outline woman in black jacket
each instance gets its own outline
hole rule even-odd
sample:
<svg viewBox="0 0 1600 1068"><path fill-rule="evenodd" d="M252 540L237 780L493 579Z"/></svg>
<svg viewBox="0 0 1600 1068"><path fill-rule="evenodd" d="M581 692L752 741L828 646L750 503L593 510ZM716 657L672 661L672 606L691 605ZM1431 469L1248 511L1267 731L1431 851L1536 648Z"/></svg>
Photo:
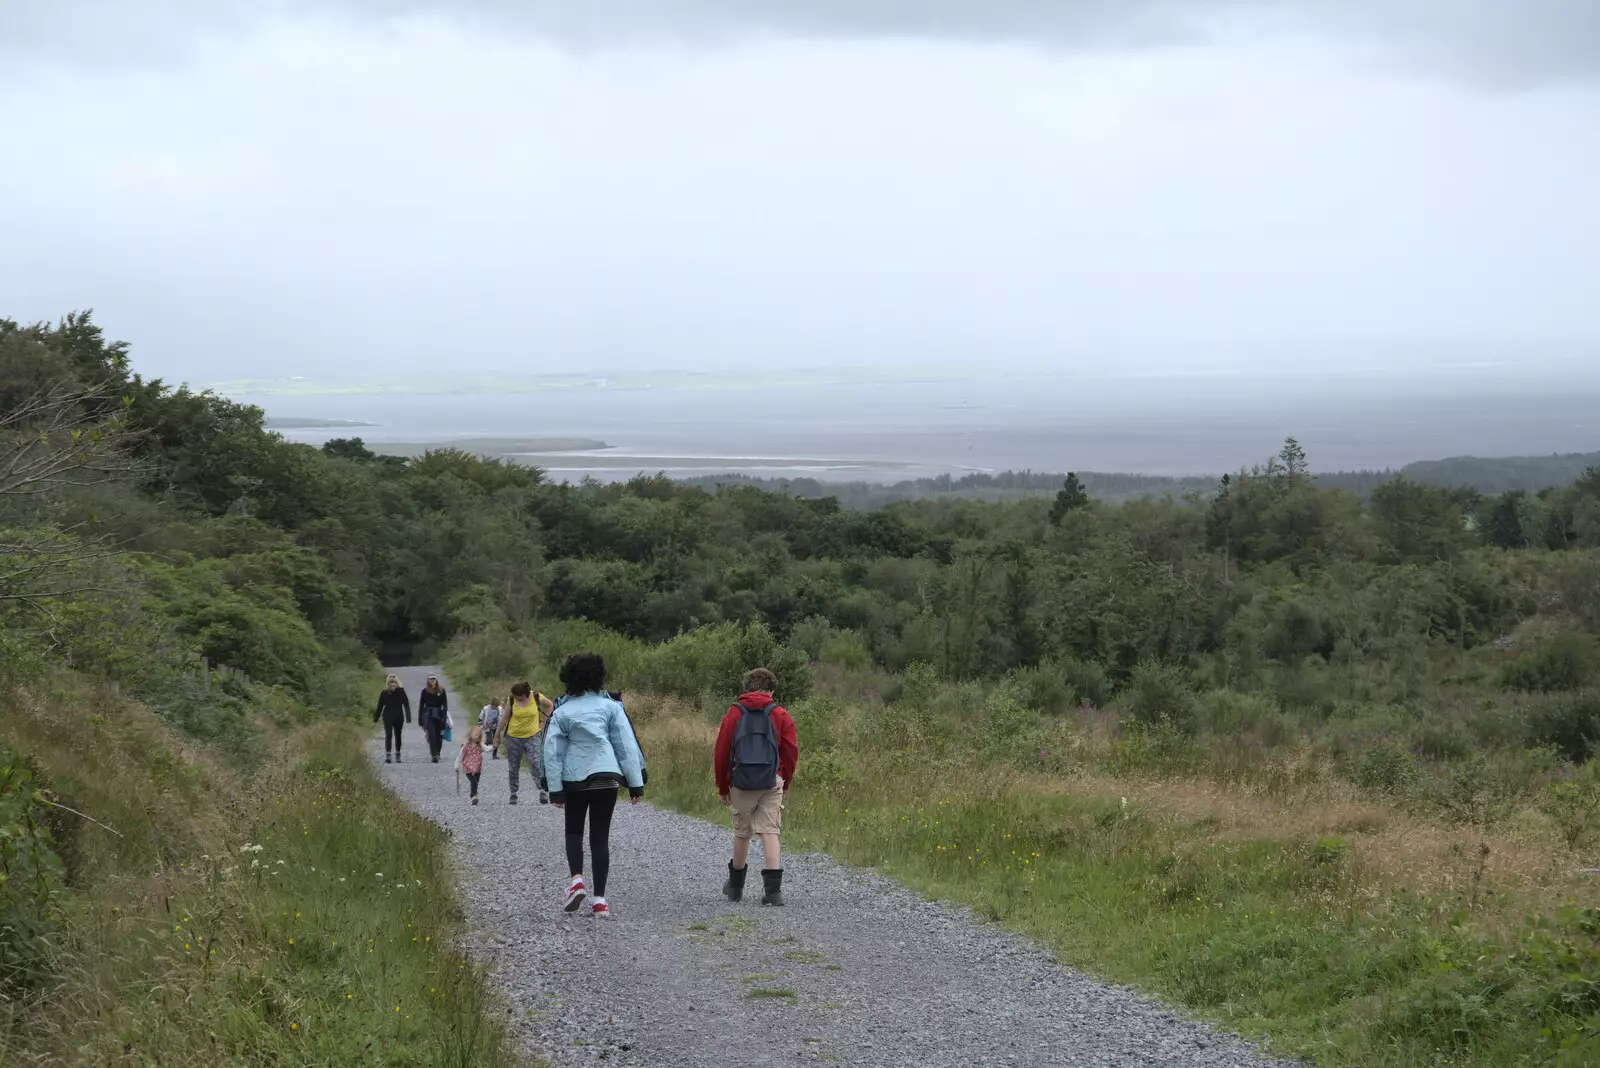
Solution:
<svg viewBox="0 0 1600 1068"><path fill-rule="evenodd" d="M427 736L432 761L438 763L441 750L444 731L448 722L448 698L436 675L429 675L426 684L418 699L418 721Z"/></svg>
<svg viewBox="0 0 1600 1068"><path fill-rule="evenodd" d="M385 762L390 763L392 750L392 762L401 763L402 726L411 722L411 709L408 696L399 683L398 677L392 674L388 676L385 689L380 692L373 718L375 723L382 719L385 731Z"/></svg>

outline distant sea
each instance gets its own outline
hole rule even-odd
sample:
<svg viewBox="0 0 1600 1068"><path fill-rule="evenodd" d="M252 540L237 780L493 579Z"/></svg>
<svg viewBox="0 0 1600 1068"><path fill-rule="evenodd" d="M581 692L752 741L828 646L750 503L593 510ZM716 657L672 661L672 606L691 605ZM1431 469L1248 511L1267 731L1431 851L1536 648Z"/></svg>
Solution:
<svg viewBox="0 0 1600 1068"><path fill-rule="evenodd" d="M362 428L285 429L285 437L311 443L355 435L370 441L439 441L473 437L600 439L613 447L604 453L529 457L556 477L616 479L661 470L674 477L729 472L885 482L942 473L1079 470L1167 475L1217 474L1264 462L1291 434L1301 440L1316 470L1381 469L1450 456L1536 455L1600 450L1600 369L1574 364L1561 374L1530 377L1503 365L1470 365L1317 377L1286 372L1219 372L1214 374L1041 376L981 381L892 382L818 386L559 390L545 393L240 396L278 418L347 420L373 424Z"/></svg>

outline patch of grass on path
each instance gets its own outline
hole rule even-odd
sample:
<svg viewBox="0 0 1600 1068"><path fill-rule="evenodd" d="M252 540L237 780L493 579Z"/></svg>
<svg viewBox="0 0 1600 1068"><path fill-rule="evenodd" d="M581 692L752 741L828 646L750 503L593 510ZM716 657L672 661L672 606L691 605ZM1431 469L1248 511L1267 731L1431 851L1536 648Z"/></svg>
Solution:
<svg viewBox="0 0 1600 1068"><path fill-rule="evenodd" d="M794 990L786 988L757 988L749 991L747 996L752 999L763 999L786 1000L792 1001L797 1000L797 995Z"/></svg>

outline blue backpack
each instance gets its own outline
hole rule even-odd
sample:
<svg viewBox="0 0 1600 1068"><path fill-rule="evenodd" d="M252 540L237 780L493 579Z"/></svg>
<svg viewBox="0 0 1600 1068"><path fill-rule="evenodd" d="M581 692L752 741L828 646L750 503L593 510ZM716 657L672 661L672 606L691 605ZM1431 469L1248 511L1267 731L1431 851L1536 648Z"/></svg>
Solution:
<svg viewBox="0 0 1600 1068"><path fill-rule="evenodd" d="M774 789L778 781L779 748L771 716L772 710L778 706L775 700L756 710L740 703L742 714L736 726L731 751L731 785L738 789L758 791Z"/></svg>

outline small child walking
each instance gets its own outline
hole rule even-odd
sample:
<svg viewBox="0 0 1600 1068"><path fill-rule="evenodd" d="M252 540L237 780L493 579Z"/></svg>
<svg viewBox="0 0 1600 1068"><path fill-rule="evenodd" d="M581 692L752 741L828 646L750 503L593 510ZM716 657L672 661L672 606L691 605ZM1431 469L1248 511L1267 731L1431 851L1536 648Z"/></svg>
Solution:
<svg viewBox="0 0 1600 1068"><path fill-rule="evenodd" d="M475 805L479 804L479 784L484 760L483 729L477 725L469 729L466 741L459 747L455 763L456 770L465 772L469 781L470 793L470 804Z"/></svg>

